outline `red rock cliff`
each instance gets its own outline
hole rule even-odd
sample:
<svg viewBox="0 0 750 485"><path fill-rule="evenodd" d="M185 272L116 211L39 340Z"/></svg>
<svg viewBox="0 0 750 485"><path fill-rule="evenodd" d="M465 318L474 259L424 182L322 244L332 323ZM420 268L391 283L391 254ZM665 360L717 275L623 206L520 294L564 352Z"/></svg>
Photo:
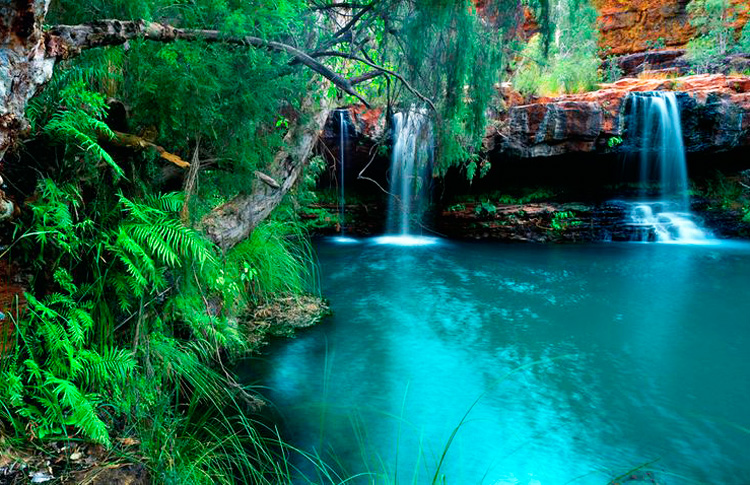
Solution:
<svg viewBox="0 0 750 485"><path fill-rule="evenodd" d="M670 47L684 47L696 32L690 24L686 8L691 0L592 0L599 13L600 45L609 54L625 54L645 51L660 43ZM750 14L750 7L748 0L730 0L737 19L735 25L738 29L745 25Z"/></svg>

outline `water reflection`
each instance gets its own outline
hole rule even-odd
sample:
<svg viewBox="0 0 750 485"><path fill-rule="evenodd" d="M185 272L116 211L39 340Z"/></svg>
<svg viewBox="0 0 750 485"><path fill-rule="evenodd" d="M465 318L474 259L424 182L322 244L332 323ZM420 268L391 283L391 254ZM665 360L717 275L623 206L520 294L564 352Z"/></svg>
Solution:
<svg viewBox="0 0 750 485"><path fill-rule="evenodd" d="M381 481L430 483L439 464L449 483L515 483L520 484L603 483L648 461L662 483L749 483L750 469L744 461L750 435L736 426L748 426L750 366L745 357L750 319L750 251L746 248L611 245L563 247L499 246L454 243L430 247L393 247L363 244L342 246L322 242L318 248L325 292L336 314L323 324L290 341L278 342L270 349L266 364L253 366L285 418L287 436L299 447L332 455L346 473L372 473ZM448 442L450 448L441 464L441 457Z"/></svg>

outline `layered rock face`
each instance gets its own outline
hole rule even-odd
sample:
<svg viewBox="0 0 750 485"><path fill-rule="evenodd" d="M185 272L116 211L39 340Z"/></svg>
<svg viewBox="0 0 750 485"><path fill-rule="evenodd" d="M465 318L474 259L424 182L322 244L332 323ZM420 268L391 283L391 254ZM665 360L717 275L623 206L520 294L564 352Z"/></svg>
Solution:
<svg viewBox="0 0 750 485"><path fill-rule="evenodd" d="M676 91L680 107L686 150L690 152L726 150L742 146L750 146L750 76L699 75L668 79L624 79L593 92L549 98L539 98L532 103L512 106L500 120L500 128L488 137L488 147L496 153L507 154L524 158L552 156L578 152L610 153L628 149L627 117L628 95L633 92L665 90Z"/></svg>
<svg viewBox="0 0 750 485"><path fill-rule="evenodd" d="M696 32L690 24L686 8L691 0L593 0L599 14L600 45L606 53L616 55L636 53L652 49L656 46L669 47L684 47ZM738 30L748 21L750 13L746 0L730 0L733 13L736 17L734 25Z"/></svg>
<svg viewBox="0 0 750 485"><path fill-rule="evenodd" d="M651 49L657 44L674 47L683 47L695 33L689 22L686 7L690 0L595 0L594 4L599 13L600 44L604 50L613 55L627 54Z"/></svg>

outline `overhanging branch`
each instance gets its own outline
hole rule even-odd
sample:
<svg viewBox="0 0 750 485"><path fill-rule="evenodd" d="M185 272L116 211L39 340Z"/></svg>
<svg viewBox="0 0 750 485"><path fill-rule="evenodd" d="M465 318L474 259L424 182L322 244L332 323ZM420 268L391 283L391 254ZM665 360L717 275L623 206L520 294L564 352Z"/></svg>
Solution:
<svg viewBox="0 0 750 485"><path fill-rule="evenodd" d="M128 40L139 38L160 42L170 42L176 40L200 41L256 47L287 54L330 81L344 92L356 98L369 107L369 103L356 92L351 82L301 50L289 45L252 36L228 36L216 30L181 29L165 24L143 20L131 21L123 21L112 19L107 19L79 25L59 25L51 27L45 34L46 38L47 56L66 58L77 54L83 49L124 44Z"/></svg>

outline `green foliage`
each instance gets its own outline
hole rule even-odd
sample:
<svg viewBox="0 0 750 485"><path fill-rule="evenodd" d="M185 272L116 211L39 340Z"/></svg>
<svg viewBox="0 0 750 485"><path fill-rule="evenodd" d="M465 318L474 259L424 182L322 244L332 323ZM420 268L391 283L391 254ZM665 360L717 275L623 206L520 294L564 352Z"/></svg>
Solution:
<svg viewBox="0 0 750 485"><path fill-rule="evenodd" d="M737 43L736 50L742 53L750 53L750 22L743 27L740 36Z"/></svg>
<svg viewBox="0 0 750 485"><path fill-rule="evenodd" d="M99 414L103 405L118 407L111 399L118 396L135 367L135 362L130 353L113 347L97 347L91 344L95 325L91 314L92 302L83 298L71 275L59 267L55 272L54 279L61 291L53 293L40 300L27 293L28 311L15 325L18 336L10 363L5 363L0 374L0 400L6 404L0 409L0 419L12 423L18 436L23 435L25 426L30 426L32 435L41 439L69 434L68 427L76 428L87 439L110 446L109 429Z"/></svg>
<svg viewBox="0 0 750 485"><path fill-rule="evenodd" d="M697 29L697 35L688 43L687 50L688 57L695 70L699 72L706 72L710 70L712 65L733 52L747 52L750 47L750 32L747 27L738 33L733 25L737 19L738 9L745 9L749 7L742 5L735 5L728 0L693 0L687 7L691 24Z"/></svg>
<svg viewBox="0 0 750 485"><path fill-rule="evenodd" d="M89 87L99 85L113 78L112 74L103 69L101 64L93 67L84 65L58 70L43 95L33 99L27 106L27 115L33 131L39 136L46 137L55 143L63 144L66 148L66 155L75 161L60 168L79 174L83 167L92 169L102 160L112 168L115 177L121 177L125 175L122 169L99 143L98 138L113 138L115 133L102 121L107 113L106 95ZM111 56L100 60L112 60ZM80 163L81 154L84 164Z"/></svg>
<svg viewBox="0 0 750 485"><path fill-rule="evenodd" d="M624 72L620 66L618 62L618 56L608 56L605 61L603 70L600 76L601 81L605 83L613 83L620 79L624 77Z"/></svg>
<svg viewBox="0 0 750 485"><path fill-rule="evenodd" d="M20 223L19 258L28 257L39 267L35 286L53 288L40 298L28 293L28 311L15 323L16 337L12 357L0 360L0 421L9 424L18 438L54 439L74 434L110 447L113 416L130 415L142 432L155 432L148 423L155 412L169 414L169 422L187 423L191 421L159 398L161 389L177 389L176 397L186 392L216 412L232 404L234 391L228 390L225 375L214 371L216 357L223 349L238 355L248 346L236 319L247 302L269 299L279 293L302 292L313 288L310 250L291 225L269 222L259 228L250 240L223 257L200 234L181 223L177 216L185 200L180 193L152 194L136 200L116 195L118 209L100 214L85 212L96 204L83 205L81 191L73 185L57 186L51 179L41 180L37 200L31 203L30 220ZM216 461L198 462L190 470L207 478L215 474ZM112 321L116 315L120 322L114 335ZM236 463L223 470L231 478ZM236 457L248 451L243 444ZM50 282L44 275L54 273ZM260 465L252 459L253 470ZM186 456L183 465L193 460Z"/></svg>
<svg viewBox="0 0 750 485"><path fill-rule="evenodd" d="M558 211L553 214L551 222L551 226L554 231L561 232L566 230L574 226L580 225L582 222L576 219L576 215L574 211Z"/></svg>
<svg viewBox="0 0 750 485"><path fill-rule="evenodd" d="M148 292L158 292L166 288L165 270L183 267L183 262L188 261L202 270L207 264L216 264L214 249L201 235L194 230L185 226L175 215L184 202L181 193L173 193L150 197L145 203L134 202L120 195L119 199L126 216L117 229L109 248L126 269L114 280L121 308L127 310Z"/></svg>
<svg viewBox="0 0 750 485"><path fill-rule="evenodd" d="M465 201L473 201L480 204L484 201L491 204L520 205L540 201L548 201L556 197L558 193L548 188L540 187L530 187L517 190L513 193L496 192L474 196L466 197Z"/></svg>
<svg viewBox="0 0 750 485"><path fill-rule="evenodd" d="M311 247L297 225L273 221L267 221L256 228L248 239L227 253L227 265L240 269L248 267L254 268L254 276L250 282L250 291L252 299L257 303L269 300L275 295L298 294L315 290L314 256Z"/></svg>
<svg viewBox="0 0 750 485"><path fill-rule="evenodd" d="M476 205L475 210L475 215L487 215L491 216L496 214L497 210L496 206L488 200L480 203Z"/></svg>
<svg viewBox="0 0 750 485"><path fill-rule="evenodd" d="M512 82L515 89L524 94L535 94L550 95L585 92L595 88L599 80L598 70L601 62L597 54L596 10L585 0L556 0L552 3L551 18L555 28L551 36L553 40L548 49L544 39L540 34L532 37L519 55Z"/></svg>
<svg viewBox="0 0 750 485"><path fill-rule="evenodd" d="M710 200L711 206L719 209L726 210L741 209L745 205L750 202L750 198L741 184L737 180L729 178L718 170L711 178L707 179L697 192L699 196Z"/></svg>
<svg viewBox="0 0 750 485"><path fill-rule="evenodd" d="M646 41L646 49L649 50L658 50L665 49L666 47L666 42L664 38L662 37L657 38L659 39L654 40L650 40Z"/></svg>
<svg viewBox="0 0 750 485"><path fill-rule="evenodd" d="M612 137L607 140L607 144L609 148L613 148L618 146L622 144L624 142L623 141L622 137L617 136L613 136L615 137Z"/></svg>

